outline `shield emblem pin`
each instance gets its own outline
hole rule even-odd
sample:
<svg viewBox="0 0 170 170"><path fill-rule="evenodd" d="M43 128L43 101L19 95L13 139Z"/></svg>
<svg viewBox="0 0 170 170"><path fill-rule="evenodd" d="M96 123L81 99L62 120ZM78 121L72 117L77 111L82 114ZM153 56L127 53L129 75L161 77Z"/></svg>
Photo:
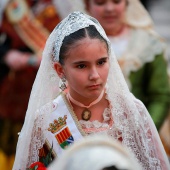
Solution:
<svg viewBox="0 0 170 170"><path fill-rule="evenodd" d="M68 127L66 127L63 129L57 134L55 136L60 146L64 149L69 145L73 143L74 141L74 139Z"/></svg>
<svg viewBox="0 0 170 170"><path fill-rule="evenodd" d="M74 142L74 139L71 133L71 132L68 127L66 121L67 117L65 114L63 118L61 117L60 116L57 120L55 119L52 124L51 122L49 125L48 131L49 131L54 134L55 137L57 141L61 147L61 148L65 149L66 147Z"/></svg>

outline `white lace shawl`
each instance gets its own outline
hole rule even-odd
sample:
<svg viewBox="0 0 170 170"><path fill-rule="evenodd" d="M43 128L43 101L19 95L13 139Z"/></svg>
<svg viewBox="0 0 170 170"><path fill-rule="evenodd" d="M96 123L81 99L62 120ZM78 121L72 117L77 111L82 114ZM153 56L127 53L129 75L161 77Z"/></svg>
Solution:
<svg viewBox="0 0 170 170"><path fill-rule="evenodd" d="M143 104L139 101L130 93L112 49L110 47L110 43L104 31L96 19L80 12L73 12L60 23L57 26L50 35L47 41L43 54L43 58L34 83L32 90L26 115L24 124L19 137L13 170L24 170L32 163L39 160L38 155L38 151L43 145L45 141L44 137L45 129L47 128L46 119L48 118L48 114L52 111L52 101L60 92L58 85L60 80L53 67L53 62L59 61L59 53L64 37L82 28L88 27L90 25L94 25L99 32L108 43L109 49L109 62L110 66L106 88L107 97L112 107L111 111L114 119L113 130L108 131L109 135L117 139L118 135L122 135L122 143L135 153L137 159L144 169L151 169L160 170L158 169L168 170L169 168L168 160L156 129L150 116Z"/></svg>

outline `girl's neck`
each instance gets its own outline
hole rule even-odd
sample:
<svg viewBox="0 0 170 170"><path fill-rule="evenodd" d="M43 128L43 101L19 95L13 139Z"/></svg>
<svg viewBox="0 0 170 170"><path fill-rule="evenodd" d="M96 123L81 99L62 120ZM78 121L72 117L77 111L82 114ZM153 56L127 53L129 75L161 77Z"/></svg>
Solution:
<svg viewBox="0 0 170 170"><path fill-rule="evenodd" d="M104 95L104 89L99 96L97 98L90 102L87 103L89 104L85 104L81 102L78 100L77 100L71 96L70 92L68 91L67 95L70 101L76 105L80 107L87 108L89 108L94 105L100 102Z"/></svg>
<svg viewBox="0 0 170 170"><path fill-rule="evenodd" d="M120 36L127 33L129 30L129 26L128 26L124 24L115 30L113 30L109 32L107 32L107 35L111 37L111 36L116 37L116 36Z"/></svg>
<svg viewBox="0 0 170 170"><path fill-rule="evenodd" d="M88 120L92 121L97 120L100 122L104 121L103 120L103 113L106 107L107 109L109 106L109 104L107 100L106 101L106 96L105 92L102 96L101 100L87 109L90 110L91 114L90 118ZM75 103L71 101L68 95L68 94L67 92L67 97L69 101L73 108L74 112L76 115L78 119L79 120L83 120L82 117L82 112L87 108L79 106L75 104Z"/></svg>

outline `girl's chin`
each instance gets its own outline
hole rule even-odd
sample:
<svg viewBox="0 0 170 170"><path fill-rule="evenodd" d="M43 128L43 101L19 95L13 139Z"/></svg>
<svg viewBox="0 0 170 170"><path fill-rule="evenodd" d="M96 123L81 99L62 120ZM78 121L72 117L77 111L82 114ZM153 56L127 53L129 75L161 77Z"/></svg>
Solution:
<svg viewBox="0 0 170 170"><path fill-rule="evenodd" d="M100 89L94 89L96 90L92 90L89 92L89 96L90 94L91 98L95 98L99 96L102 92L103 89L98 90Z"/></svg>

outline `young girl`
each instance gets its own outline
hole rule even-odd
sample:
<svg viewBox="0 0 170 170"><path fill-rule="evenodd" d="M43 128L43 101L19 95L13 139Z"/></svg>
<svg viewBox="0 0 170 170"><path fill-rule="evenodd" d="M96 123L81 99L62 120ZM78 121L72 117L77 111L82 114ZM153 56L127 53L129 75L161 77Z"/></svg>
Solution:
<svg viewBox="0 0 170 170"><path fill-rule="evenodd" d="M67 147L87 135L94 134L105 134L110 136L119 141L129 149L144 169L161 169L168 170L169 166L167 158L156 129L150 116L143 104L130 93L116 59L110 45L110 43L104 31L96 19L80 12L73 12L60 23L54 30L47 41L44 51L42 60L31 94L24 125L19 137L17 148L16 157L13 170L26 169L33 163L40 160L50 153L53 159L59 157Z"/></svg>

